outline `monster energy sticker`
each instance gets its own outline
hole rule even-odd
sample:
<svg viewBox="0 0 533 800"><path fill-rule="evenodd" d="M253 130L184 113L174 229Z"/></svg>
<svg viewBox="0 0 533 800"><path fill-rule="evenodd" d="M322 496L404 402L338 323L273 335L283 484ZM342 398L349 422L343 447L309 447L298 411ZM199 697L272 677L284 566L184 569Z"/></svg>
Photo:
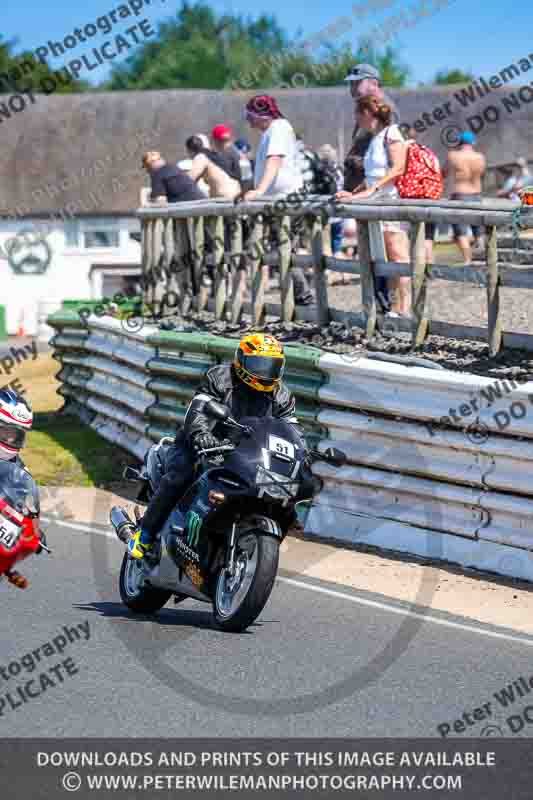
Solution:
<svg viewBox="0 0 533 800"><path fill-rule="evenodd" d="M197 547L199 542L199 536L202 525L202 519L195 511L189 511L187 514L186 520L188 532L187 541L191 547Z"/></svg>

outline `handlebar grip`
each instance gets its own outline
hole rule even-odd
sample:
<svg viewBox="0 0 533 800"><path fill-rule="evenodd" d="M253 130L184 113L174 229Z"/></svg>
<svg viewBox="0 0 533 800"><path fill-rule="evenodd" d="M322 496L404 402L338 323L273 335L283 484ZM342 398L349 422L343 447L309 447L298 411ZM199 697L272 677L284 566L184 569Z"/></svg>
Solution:
<svg viewBox="0 0 533 800"><path fill-rule="evenodd" d="M216 452L227 451L232 451L235 449L235 445L221 445L219 446L198 451L198 455L205 455Z"/></svg>

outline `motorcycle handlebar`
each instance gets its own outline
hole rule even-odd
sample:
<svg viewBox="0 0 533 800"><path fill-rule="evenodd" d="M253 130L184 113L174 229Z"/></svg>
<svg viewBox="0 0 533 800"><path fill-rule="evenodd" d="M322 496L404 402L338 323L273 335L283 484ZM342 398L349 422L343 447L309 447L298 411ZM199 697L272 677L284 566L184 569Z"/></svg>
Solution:
<svg viewBox="0 0 533 800"><path fill-rule="evenodd" d="M209 454L214 453L225 451L232 451L235 449L235 445L231 444L221 445L216 447L204 449L198 451L198 455L201 456Z"/></svg>

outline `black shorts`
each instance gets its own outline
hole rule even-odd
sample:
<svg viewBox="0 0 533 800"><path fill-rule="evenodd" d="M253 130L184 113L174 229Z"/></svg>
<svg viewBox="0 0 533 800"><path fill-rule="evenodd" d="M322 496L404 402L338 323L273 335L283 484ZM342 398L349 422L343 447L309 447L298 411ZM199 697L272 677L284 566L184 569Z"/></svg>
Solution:
<svg viewBox="0 0 533 800"><path fill-rule="evenodd" d="M425 239L426 241L431 240L429 241L434 241L436 230L436 223L426 223L425 226Z"/></svg>

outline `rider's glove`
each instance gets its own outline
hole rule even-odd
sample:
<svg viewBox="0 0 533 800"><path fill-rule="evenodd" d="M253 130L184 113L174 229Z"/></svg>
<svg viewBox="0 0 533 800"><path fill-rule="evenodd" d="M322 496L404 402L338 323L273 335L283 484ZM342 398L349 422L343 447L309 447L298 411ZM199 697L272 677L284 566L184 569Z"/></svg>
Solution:
<svg viewBox="0 0 533 800"><path fill-rule="evenodd" d="M194 439L193 444L193 448L196 453L200 451L209 449L220 446L221 444L220 440L211 433L204 433L197 435Z"/></svg>

